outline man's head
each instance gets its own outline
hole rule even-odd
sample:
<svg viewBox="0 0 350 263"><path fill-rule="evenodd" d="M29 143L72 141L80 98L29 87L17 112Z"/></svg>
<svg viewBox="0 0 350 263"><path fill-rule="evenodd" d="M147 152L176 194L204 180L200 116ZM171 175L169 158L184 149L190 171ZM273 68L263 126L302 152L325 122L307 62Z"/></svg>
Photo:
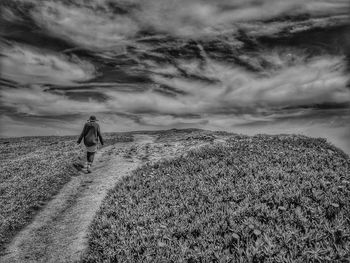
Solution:
<svg viewBox="0 0 350 263"><path fill-rule="evenodd" d="M89 119L90 122L94 122L97 121L96 117L93 115L91 115Z"/></svg>

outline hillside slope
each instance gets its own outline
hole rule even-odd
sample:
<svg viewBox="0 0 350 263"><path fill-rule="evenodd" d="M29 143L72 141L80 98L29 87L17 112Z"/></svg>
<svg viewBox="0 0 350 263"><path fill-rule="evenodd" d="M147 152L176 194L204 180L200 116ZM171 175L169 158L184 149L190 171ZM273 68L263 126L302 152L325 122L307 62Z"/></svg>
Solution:
<svg viewBox="0 0 350 263"><path fill-rule="evenodd" d="M89 249L82 262L101 262L117 260L121 262L269 262L346 262L350 257L350 165L349 157L339 150L330 145L323 139L314 139L302 136L283 135L275 136L260 135L253 137L234 135L196 149L176 158L141 167L134 172L132 176L124 178L107 197L91 228ZM202 134L194 133L181 138L174 133L159 137L162 141L169 137L173 141L192 142L196 140L211 140L212 134Z"/></svg>
<svg viewBox="0 0 350 263"><path fill-rule="evenodd" d="M1 200L0 205L0 253L4 249L4 245L17 233L32 220L35 216L47 203L53 196L57 194L64 185L71 180L72 177L78 175L77 171L73 167L73 163L78 162L84 162L85 155L82 148L76 145L77 136L68 136L62 137L51 136L47 137L29 137L0 139L0 196ZM118 142L127 141L132 141L132 136L121 134L106 134L106 145L114 144Z"/></svg>
<svg viewBox="0 0 350 263"><path fill-rule="evenodd" d="M88 175L73 170L72 163L84 161L81 148L75 146L75 137L41 137L1 139L1 191L0 230L3 256L0 261L11 262L15 259L20 259L24 262L34 260L41 262L65 262L82 257L81 262L100 262L117 260L123 262L150 262L167 260L192 262L269 261L334 261L345 262L349 258L350 226L350 211L348 201L350 197L350 163L348 155L323 140L294 135L258 135L252 137L222 132L215 132L194 129L140 132L105 135L108 146L100 151L92 174Z"/></svg>

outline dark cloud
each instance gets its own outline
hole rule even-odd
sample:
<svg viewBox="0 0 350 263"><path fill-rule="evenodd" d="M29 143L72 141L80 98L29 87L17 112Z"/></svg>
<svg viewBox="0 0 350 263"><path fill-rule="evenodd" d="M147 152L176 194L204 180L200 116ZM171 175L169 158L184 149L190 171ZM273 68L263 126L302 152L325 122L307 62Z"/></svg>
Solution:
<svg viewBox="0 0 350 263"><path fill-rule="evenodd" d="M78 92L72 91L68 91L64 93L70 100L83 101L95 101L103 103L103 102L107 101L108 98L104 93L95 91L90 91Z"/></svg>

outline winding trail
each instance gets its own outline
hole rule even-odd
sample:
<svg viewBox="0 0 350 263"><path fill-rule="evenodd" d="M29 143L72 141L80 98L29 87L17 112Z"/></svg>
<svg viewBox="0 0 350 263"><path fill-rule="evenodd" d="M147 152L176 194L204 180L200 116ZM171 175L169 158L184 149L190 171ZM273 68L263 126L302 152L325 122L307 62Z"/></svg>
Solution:
<svg viewBox="0 0 350 263"><path fill-rule="evenodd" d="M18 234L9 245L6 250L4 256L0 258L0 262L56 262L74 262L79 260L87 245L87 237L88 229L93 219L108 191L113 188L120 178L129 175L131 171L144 161L149 160L149 151L150 145L154 142L155 137L148 135L134 135L134 141L130 143L120 143L101 149L97 154L95 164L92 174L81 174L75 177L61 189L61 191L38 214L31 223Z"/></svg>

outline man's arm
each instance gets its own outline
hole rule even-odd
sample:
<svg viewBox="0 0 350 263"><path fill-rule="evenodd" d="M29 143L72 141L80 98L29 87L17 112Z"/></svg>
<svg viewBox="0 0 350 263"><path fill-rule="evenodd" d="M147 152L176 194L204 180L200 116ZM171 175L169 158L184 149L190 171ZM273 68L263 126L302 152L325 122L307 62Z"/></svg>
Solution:
<svg viewBox="0 0 350 263"><path fill-rule="evenodd" d="M104 142L102 136L101 135L100 128L98 125L97 134L100 141L101 145L104 145Z"/></svg>
<svg viewBox="0 0 350 263"><path fill-rule="evenodd" d="M80 144L85 134L86 130L86 128L87 124L85 123L84 127L78 140L77 143Z"/></svg>

